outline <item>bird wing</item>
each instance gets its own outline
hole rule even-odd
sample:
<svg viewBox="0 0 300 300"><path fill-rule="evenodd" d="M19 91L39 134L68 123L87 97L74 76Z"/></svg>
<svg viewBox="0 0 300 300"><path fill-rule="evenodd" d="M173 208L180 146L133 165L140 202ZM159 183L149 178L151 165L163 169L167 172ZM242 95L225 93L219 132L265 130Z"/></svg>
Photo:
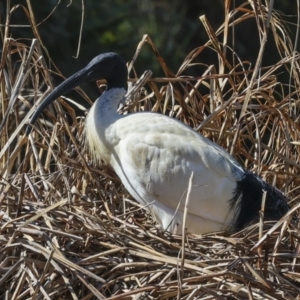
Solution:
<svg viewBox="0 0 300 300"><path fill-rule="evenodd" d="M243 178L243 170L237 162L224 150L177 120L158 114L148 113L127 115L115 123L119 142L115 145L115 153L112 165L131 194L145 204L157 201L173 209L183 210L189 180L193 172L193 186L189 203L189 212L199 216L205 216L210 219L222 222L226 219L229 211L229 203L237 186L237 182Z"/></svg>

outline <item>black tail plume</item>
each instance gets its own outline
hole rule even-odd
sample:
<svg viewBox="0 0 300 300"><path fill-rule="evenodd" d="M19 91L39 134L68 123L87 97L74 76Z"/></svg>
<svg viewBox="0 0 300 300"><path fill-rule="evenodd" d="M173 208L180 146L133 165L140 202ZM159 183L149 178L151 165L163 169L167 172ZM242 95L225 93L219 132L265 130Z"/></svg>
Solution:
<svg viewBox="0 0 300 300"><path fill-rule="evenodd" d="M249 225L258 221L262 203L263 191L267 191L264 213L264 220L277 220L287 213L290 208L288 204L288 198L277 189L264 181L256 175L250 172L245 170L245 176L242 181L238 182L234 197L231 201L231 207L238 207L233 225L235 230L236 231L240 230Z"/></svg>

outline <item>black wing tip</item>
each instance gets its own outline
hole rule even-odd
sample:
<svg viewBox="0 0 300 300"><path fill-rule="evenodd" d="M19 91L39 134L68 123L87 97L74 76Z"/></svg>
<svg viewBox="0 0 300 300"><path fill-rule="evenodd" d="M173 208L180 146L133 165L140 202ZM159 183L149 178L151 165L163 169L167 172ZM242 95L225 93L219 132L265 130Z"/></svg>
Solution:
<svg viewBox="0 0 300 300"><path fill-rule="evenodd" d="M248 171L245 171L245 175L242 181L238 182L237 188L231 201L231 205L232 209L237 203L237 209L235 213L234 224L235 230L238 231L244 228L248 225L255 223L259 220L259 212L261 209L261 203L263 195L263 191L267 192L267 194L264 212L264 220L278 220L288 212L290 208L288 203L289 199L280 190L265 182L258 176Z"/></svg>

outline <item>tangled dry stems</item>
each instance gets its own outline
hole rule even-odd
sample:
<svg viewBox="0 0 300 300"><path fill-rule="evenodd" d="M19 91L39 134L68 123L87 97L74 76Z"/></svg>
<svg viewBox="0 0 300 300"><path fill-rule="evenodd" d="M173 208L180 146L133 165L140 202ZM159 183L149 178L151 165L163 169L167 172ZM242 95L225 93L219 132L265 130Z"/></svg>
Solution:
<svg viewBox="0 0 300 300"><path fill-rule="evenodd" d="M0 205L1 209L0 256L0 288L3 299L158 299L295 299L300 291L299 249L297 221L290 221L297 215L299 187L299 127L298 123L299 99L299 56L294 54L284 23L274 11L270 26L276 41L278 51L282 58L277 64L259 70L238 59L238 54L226 46L228 28L250 18L268 21L269 11L260 3L260 7L243 6L244 12L234 19L239 10L228 11L223 26L214 33L205 17L200 17L209 38L207 44L196 49L188 55L176 74L171 72L148 35L143 37L132 60L128 63L131 84L138 82L128 95L127 105L121 109L122 113L145 111L159 112L179 119L228 150L244 165L278 187L290 197L293 208L287 216L275 223L253 225L231 236L223 232L204 235L189 235L183 242L181 237L163 232L144 208L132 200L110 167L105 165L94 166L83 144L84 117L75 116L84 108L67 98L57 101L42 117L28 140L24 135L24 126L38 103L52 88L50 71L45 62L38 37L28 46L6 36L3 47L1 80L2 110L0 161L1 165ZM151 78L151 72L147 72L141 77L134 72L134 63L145 44L152 48L165 74L163 78ZM205 49L214 52L220 64L210 66L197 63ZM291 84L288 89L275 77L279 71L291 73ZM184 75L188 68L203 70L197 77ZM87 108L93 103L81 92ZM263 36L267 29L258 21ZM234 55L235 61L227 60ZM224 40L220 44L220 34Z"/></svg>

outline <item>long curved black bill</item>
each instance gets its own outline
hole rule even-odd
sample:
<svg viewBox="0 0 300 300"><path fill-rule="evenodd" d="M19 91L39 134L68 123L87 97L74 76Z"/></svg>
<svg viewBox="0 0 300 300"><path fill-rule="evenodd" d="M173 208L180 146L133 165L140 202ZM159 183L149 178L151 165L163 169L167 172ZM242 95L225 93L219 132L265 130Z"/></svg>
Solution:
<svg viewBox="0 0 300 300"><path fill-rule="evenodd" d="M31 132L32 126L35 122L44 109L49 105L56 99L61 96L78 86L84 83L91 81L95 81L101 79L106 79L107 83L107 89L118 87L126 89L127 81L127 69L125 61L116 53L112 52L108 52L99 55L92 59L88 65L79 71L74 74L63 82L50 93L43 101L38 107L31 119L26 129L26 133L27 137Z"/></svg>
<svg viewBox="0 0 300 300"><path fill-rule="evenodd" d="M32 126L46 107L48 106L55 100L66 93L70 91L78 86L91 80L88 75L89 69L85 68L83 68L64 81L51 92L43 101L38 107L37 109L31 118L31 119L26 129L26 135L28 136L32 130Z"/></svg>

